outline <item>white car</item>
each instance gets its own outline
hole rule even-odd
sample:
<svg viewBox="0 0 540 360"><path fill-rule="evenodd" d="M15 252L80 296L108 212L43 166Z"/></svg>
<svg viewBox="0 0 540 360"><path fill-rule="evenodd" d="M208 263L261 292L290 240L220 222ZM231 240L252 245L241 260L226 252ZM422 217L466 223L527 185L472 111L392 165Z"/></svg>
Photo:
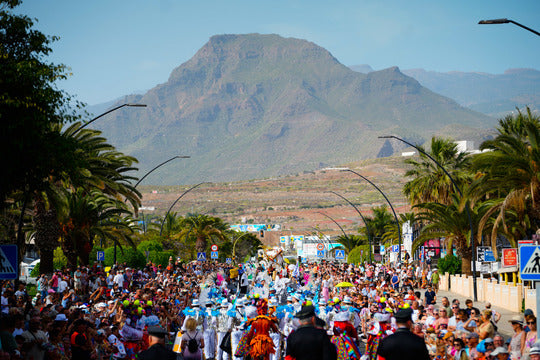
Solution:
<svg viewBox="0 0 540 360"><path fill-rule="evenodd" d="M20 263L20 272L19 281L28 284L37 284L37 278L35 277L31 277L30 275L35 266L40 262L40 258L29 263L25 262L24 261Z"/></svg>

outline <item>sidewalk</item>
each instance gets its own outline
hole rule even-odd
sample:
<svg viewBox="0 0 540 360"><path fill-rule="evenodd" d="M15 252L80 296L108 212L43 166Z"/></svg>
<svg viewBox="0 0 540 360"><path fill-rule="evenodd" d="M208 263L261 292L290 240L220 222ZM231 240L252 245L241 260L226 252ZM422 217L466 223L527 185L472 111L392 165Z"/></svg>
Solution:
<svg viewBox="0 0 540 360"><path fill-rule="evenodd" d="M497 324L498 328L497 332L504 336L505 340L513 335L513 330L509 321L514 315L520 315L523 319L523 314L519 313L512 312L508 310L501 308L496 307L492 305L492 309L501 314L501 319ZM467 299L466 297L453 293L449 291L445 291L439 290L437 294L437 302L436 307L440 305L443 297L447 297L451 303L453 299L458 299L460 302L460 307L465 309L465 302ZM477 308L481 311L485 309L486 302L480 302L478 301L473 303L473 306ZM417 291L421 291L423 297L425 290L420 289L416 290Z"/></svg>

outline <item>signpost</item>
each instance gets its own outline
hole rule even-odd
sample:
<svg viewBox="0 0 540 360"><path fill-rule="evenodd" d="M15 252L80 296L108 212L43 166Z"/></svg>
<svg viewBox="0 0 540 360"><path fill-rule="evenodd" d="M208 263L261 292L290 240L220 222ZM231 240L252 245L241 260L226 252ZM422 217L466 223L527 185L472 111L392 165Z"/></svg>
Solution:
<svg viewBox="0 0 540 360"><path fill-rule="evenodd" d="M198 252L197 255L197 260L200 261L206 261L206 253L204 252Z"/></svg>
<svg viewBox="0 0 540 360"><path fill-rule="evenodd" d="M217 244L213 244L212 246L211 244L211 251L213 252L217 252L218 250L218 246Z"/></svg>
<svg viewBox="0 0 540 360"><path fill-rule="evenodd" d="M537 314L540 309L540 284L537 282L540 281L540 246L530 245L524 245L519 247L519 271L521 279L531 281L536 281L536 298Z"/></svg>
<svg viewBox="0 0 540 360"><path fill-rule="evenodd" d="M335 251L335 259L342 260L346 259L345 258L345 250L339 249Z"/></svg>
<svg viewBox="0 0 540 360"><path fill-rule="evenodd" d="M324 250L317 250L317 257L319 258L323 258L324 256Z"/></svg>
<svg viewBox="0 0 540 360"><path fill-rule="evenodd" d="M226 263L228 264L232 264L232 259L230 258L226 258Z"/></svg>
<svg viewBox="0 0 540 360"><path fill-rule="evenodd" d="M0 279L7 280L15 280L18 276L18 250L17 245L0 245Z"/></svg>
<svg viewBox="0 0 540 360"><path fill-rule="evenodd" d="M392 245L392 252L397 253L399 252L399 245Z"/></svg>
<svg viewBox="0 0 540 360"><path fill-rule="evenodd" d="M316 247L318 251L323 251L325 248L324 244L322 243L318 243Z"/></svg>
<svg viewBox="0 0 540 360"><path fill-rule="evenodd" d="M211 259L217 259L219 258L218 253L218 251L212 251L211 254Z"/></svg>

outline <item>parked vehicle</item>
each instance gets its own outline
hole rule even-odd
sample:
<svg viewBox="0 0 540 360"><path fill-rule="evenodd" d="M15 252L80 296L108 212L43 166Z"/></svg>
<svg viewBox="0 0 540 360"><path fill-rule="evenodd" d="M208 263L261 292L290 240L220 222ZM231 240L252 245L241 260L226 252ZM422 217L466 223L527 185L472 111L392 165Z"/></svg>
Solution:
<svg viewBox="0 0 540 360"><path fill-rule="evenodd" d="M35 259L37 260L26 258L20 263L19 269L20 267L20 272L19 281L28 284L37 284L37 278L35 277L30 276L31 273L34 268L40 261L40 259Z"/></svg>

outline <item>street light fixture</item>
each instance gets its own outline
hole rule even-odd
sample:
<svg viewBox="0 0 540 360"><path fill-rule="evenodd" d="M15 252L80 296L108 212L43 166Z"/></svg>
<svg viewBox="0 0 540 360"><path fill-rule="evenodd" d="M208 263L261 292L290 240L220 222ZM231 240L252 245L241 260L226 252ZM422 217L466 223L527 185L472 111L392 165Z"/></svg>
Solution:
<svg viewBox="0 0 540 360"><path fill-rule="evenodd" d="M145 104L129 103L125 103L121 105L120 105L109 110L92 119L86 123L84 124L73 133L74 134L78 133L80 131L87 126L100 118L112 112L124 107L147 107L147 105Z"/></svg>
<svg viewBox="0 0 540 360"><path fill-rule="evenodd" d="M453 178L443 166L436 160L430 155L418 146L414 145L407 141L403 139L396 136L380 136L377 138L386 139L395 139L400 141L412 147L413 147L433 161L437 166L441 168L451 181L454 187L458 192L463 199L463 194L460 188L457 184ZM466 209L470 227L470 239L472 255L472 261L473 283L473 289L474 301L477 301L477 286L475 273L476 273L475 249L474 234L474 229L471 215L470 210L468 206L464 207ZM501 20L507 20L505 19L498 19Z"/></svg>
<svg viewBox="0 0 540 360"><path fill-rule="evenodd" d="M540 33L526 26L512 20L510 19L502 18L500 19L496 19L482 20L477 23L480 24L502 24L511 23L516 25L533 33L539 36L540 36Z"/></svg>
<svg viewBox="0 0 540 360"><path fill-rule="evenodd" d="M397 228L399 244L398 259L398 263L402 262L401 261L401 246L402 242L401 231L398 218L394 208L390 201L384 192L376 185L367 178L364 176L350 169L345 169L340 171L347 171L352 173L360 177L365 180L378 190L383 196L389 205L393 213L395 221Z"/></svg>
<svg viewBox="0 0 540 360"><path fill-rule="evenodd" d="M343 196L333 191L329 192L332 193L336 195L344 200L352 206L360 216L362 219L366 227L368 240L369 244L369 261L371 264L372 260L372 241L370 231L368 224L368 223L364 217L359 210L353 203Z"/></svg>
<svg viewBox="0 0 540 360"><path fill-rule="evenodd" d="M185 191L175 200L166 213L161 223L160 232L160 236L162 235L163 227L167 217L170 212L177 202L185 195L192 190L203 184L207 183L209 182L202 182L200 183L195 185L191 187Z"/></svg>

